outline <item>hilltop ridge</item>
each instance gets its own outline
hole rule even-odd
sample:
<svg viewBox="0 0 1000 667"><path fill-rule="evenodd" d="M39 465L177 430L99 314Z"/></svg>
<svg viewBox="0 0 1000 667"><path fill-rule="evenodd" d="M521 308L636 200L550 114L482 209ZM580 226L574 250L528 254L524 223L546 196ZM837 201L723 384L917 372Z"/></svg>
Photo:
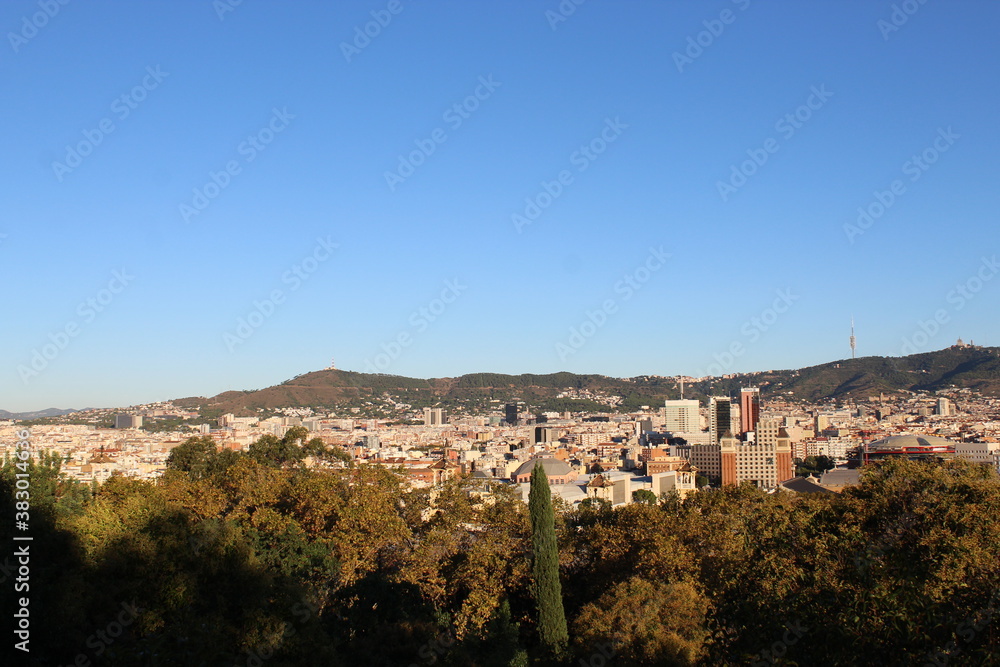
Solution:
<svg viewBox="0 0 1000 667"><path fill-rule="evenodd" d="M429 379L331 369L305 373L276 385L253 391L227 391L212 397L188 397L173 401L180 406L222 413L246 414L289 407L331 407L362 402L374 396L387 396L415 407L456 403L481 408L493 401L521 400L540 410L636 410L645 405L656 405L667 399L679 398L678 376L647 375L627 378L565 372L514 375L485 372ZM741 386L759 386L765 399L780 397L811 402L861 400L880 393L931 392L952 388L973 390L988 396L1000 396L1000 348L954 347L903 357L868 357L840 360L800 369L739 373L718 377L685 379L685 397L703 399L710 395L735 395Z"/></svg>

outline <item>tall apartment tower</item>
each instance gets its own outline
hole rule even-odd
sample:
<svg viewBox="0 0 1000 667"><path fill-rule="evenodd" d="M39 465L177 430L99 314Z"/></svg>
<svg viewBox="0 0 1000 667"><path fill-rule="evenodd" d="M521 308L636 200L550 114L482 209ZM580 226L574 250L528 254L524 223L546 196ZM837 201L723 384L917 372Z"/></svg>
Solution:
<svg viewBox="0 0 1000 667"><path fill-rule="evenodd" d="M690 464L694 467L702 474L709 478L712 483L721 483L723 479L722 462L719 444L694 444L690 446Z"/></svg>
<svg viewBox="0 0 1000 667"><path fill-rule="evenodd" d="M720 442L719 451L721 481L723 485L736 484L750 482L762 489L773 489L780 483L794 477L791 441L786 430L777 419L766 419L759 422L756 426L757 439L753 442L740 442L734 437L723 437Z"/></svg>
<svg viewBox="0 0 1000 667"><path fill-rule="evenodd" d="M792 454L792 440L783 424L783 420L775 418L761 419L758 425L757 442L762 447L773 453L774 463L773 477L776 484L795 477L795 471Z"/></svg>
<svg viewBox="0 0 1000 667"><path fill-rule="evenodd" d="M740 431L744 434L752 431L756 431L760 415L760 403L759 388L755 387L741 388L740 397Z"/></svg>
<svg viewBox="0 0 1000 667"><path fill-rule="evenodd" d="M936 414L943 416L949 416L951 413L950 405L950 401L946 398L939 398L937 401L936 410Z"/></svg>
<svg viewBox="0 0 1000 667"><path fill-rule="evenodd" d="M664 408L664 429L671 432L693 433L701 431L698 400L666 400Z"/></svg>
<svg viewBox="0 0 1000 667"><path fill-rule="evenodd" d="M740 481L737 475L737 460L741 449L739 441L731 435L722 437L718 448L720 463L719 462L721 484L726 485L736 485Z"/></svg>
<svg viewBox="0 0 1000 667"><path fill-rule="evenodd" d="M516 403L509 403L505 405L505 420L510 427L518 424L518 407Z"/></svg>
<svg viewBox="0 0 1000 667"><path fill-rule="evenodd" d="M443 410L440 408L424 408L423 412L424 426L438 426L443 424Z"/></svg>
<svg viewBox="0 0 1000 667"><path fill-rule="evenodd" d="M732 400L728 397L713 396L709 400L709 420L710 440L711 444L719 444L720 440L727 432L732 430Z"/></svg>
<svg viewBox="0 0 1000 667"><path fill-rule="evenodd" d="M131 415L122 413L115 416L115 428L119 429L138 428L142 427L143 420L142 416Z"/></svg>

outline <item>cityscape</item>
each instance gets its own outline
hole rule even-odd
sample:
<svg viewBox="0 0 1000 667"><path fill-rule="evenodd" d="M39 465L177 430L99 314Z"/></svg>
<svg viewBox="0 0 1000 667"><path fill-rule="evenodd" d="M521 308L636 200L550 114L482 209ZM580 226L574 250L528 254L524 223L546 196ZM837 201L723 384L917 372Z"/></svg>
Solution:
<svg viewBox="0 0 1000 667"><path fill-rule="evenodd" d="M226 532L269 511L328 524L314 535L313 567L324 561L318 580L292 561L282 567L330 594L381 571L386 553L400 548L385 517L415 506L411 537L419 547L463 536L467 544L451 551L451 558L465 559L482 546L483 531L507 532L510 521L530 510L533 531L539 496L551 500L551 512L582 533L560 538L585 561L581 577L601 562L585 555L605 540L597 526L652 519L680 521L693 528L699 523L686 511L709 515L692 535L699 544L729 537L705 537L741 511L783 522L803 511L861 509L862 498L902 475L897 492L934 504L957 502L939 489L960 474L956 490L970 512L969 489L987 487L1000 504L1000 396L968 387L1000 375L1000 350L958 341L949 348L908 360L881 360L898 369L906 361L921 368L915 389L887 388L876 395L832 395L816 401L800 399L770 372L722 377L662 376L617 379L567 374L516 377L489 374L440 380L459 389L427 391L432 381L382 375L344 374L333 364L267 389L329 385L358 391L358 395L337 405L251 408L263 392L235 392L131 406L18 415L0 421L4 474L52 482L43 516L60 516L72 527L80 510L122 513L112 535L151 510L133 504L158 488L185 501L189 534L171 557L198 562L188 574L225 555ZM674 656L669 664L700 664L715 650L704 631L710 594L652 578L650 592L606 589L597 606L584 606L572 628L590 638L585 646L563 644L563 656L539 649L541 664L559 664L582 651L584 664L661 664L664 655ZM906 544L938 522L890 497L885 511L900 515L884 526L863 531L845 552L847 576L868 579L897 571L893 561L918 556ZM630 621L609 634L590 634L579 624L624 614L611 600L623 595L626 606L667 595L667 605L696 604L694 615L670 621L682 634L669 641L632 643L642 631ZM115 655L109 648L130 624L143 618L146 593L142 604L125 600L104 634L87 638L96 658L106 650L126 665L147 661L149 635L130 631ZM246 644L238 664L253 664L279 652L287 664L308 664L318 648L332 653L336 639L291 642L296 626L287 619L275 644ZM479 630L439 632L416 649L425 662L479 663ZM465 608L456 618L473 625L499 613L508 625L500 647L503 663L522 664L529 650L517 638L527 619L516 621L506 601L491 612ZM740 660L777 664L819 621L782 619L781 639ZM309 597L293 605L294 622L308 628L342 603ZM807 531L757 528L772 541L769 558L796 549ZM338 650L376 663L413 649L381 650L356 639ZM853 358L815 369L790 370L784 377L849 371L873 361ZM677 397L630 409L639 396L628 393L647 384ZM964 632L988 626L996 596L958 627ZM344 548L341 539L375 542L370 562L351 562L361 545ZM294 484L306 479L327 489L310 498L295 499ZM421 558L399 571L424 578L430 565ZM855 654L823 644L832 665ZM192 629L180 622L164 636L186 641ZM160 532L139 520L136 537L144 542ZM335 503L316 515L298 505L303 502ZM661 558L681 547L653 547L644 558ZM116 539L115 552L134 549L133 537ZM717 385L739 389L687 399ZM214 510L188 494L218 496ZM729 663L739 642L721 645ZM543 577L535 538L535 581ZM958 655L956 645L942 649L941 656ZM692 564L712 554L691 552ZM760 379L762 386L745 386L748 377ZM554 411L553 405L592 408ZM486 550L512 548L503 540ZM361 514L343 516L354 503ZM244 405L224 413L218 405ZM529 398L490 398L498 393ZM199 656L215 651L199 644ZM644 544L634 534L625 543ZM994 514L985 526L996 529Z"/></svg>
<svg viewBox="0 0 1000 667"><path fill-rule="evenodd" d="M824 457L831 469L804 475L811 484L842 489L845 478L857 483L859 467L889 456L942 459L959 458L1000 468L1000 399L963 388L867 397L863 400L810 402L790 401L778 396L762 401L759 387L744 387L734 396L711 396L704 403L696 399L671 399L635 412L621 411L622 397L598 391L565 389L554 398L605 404L608 411L541 411L521 401L492 400L489 411L453 413L439 407L413 408L388 392L366 403L369 409L381 403L387 417L361 418L364 405L329 411L319 407L282 407L269 417L223 414L209 423L200 423L200 412L170 402L68 413L62 417L0 421L0 441L7 443L6 457L14 455L15 432L30 423L35 447L61 456L63 473L82 482L104 482L113 474L153 481L165 472L171 450L193 435L209 437L217 448L243 452L263 436L284 437L292 428L300 428L325 446L344 451L353 462L395 468L414 486L432 486L446 478L469 476L518 484L525 499L532 460L558 461L561 481L554 490L571 506L599 493L589 485L599 474L602 481L616 480L618 495L598 496L616 505L632 502L636 491L646 489L657 495L673 488L684 494L703 487L749 483L763 490L823 490L815 486L803 487L796 469L806 460ZM699 377L664 378L680 386ZM319 460L306 459L310 465L331 465Z"/></svg>
<svg viewBox="0 0 1000 667"><path fill-rule="evenodd" d="M997 256L1000 4L988 0L835 2L541 0L536 3L262 0L8 0L0 5L5 197L0 202L0 261L6 317L0 357L0 603L5 611L3 665L107 667L348 667L1000 666L1000 261Z"/></svg>

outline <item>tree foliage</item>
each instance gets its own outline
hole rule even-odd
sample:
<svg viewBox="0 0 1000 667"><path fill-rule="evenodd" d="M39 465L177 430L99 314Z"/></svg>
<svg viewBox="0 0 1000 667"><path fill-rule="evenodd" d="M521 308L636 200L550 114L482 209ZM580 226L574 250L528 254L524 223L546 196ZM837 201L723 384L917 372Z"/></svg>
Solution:
<svg viewBox="0 0 1000 667"><path fill-rule="evenodd" d="M816 474L821 474L836 467L836 462L828 456L822 455L818 456L808 456L805 460L795 459L797 477Z"/></svg>
<svg viewBox="0 0 1000 667"><path fill-rule="evenodd" d="M497 483L489 495L477 480L454 479L432 489L410 487L398 473L378 466L304 468L297 459L214 450L205 439L192 439L175 449L168 474L154 483L115 476L95 491L60 474L60 458L48 455L23 466L30 474L32 659L39 664L73 664L82 653L94 664L126 665L225 664L420 664L502 666L555 663L550 646L564 646L567 664L599 664L598 654L610 664L662 665L791 664L996 665L1000 647L1000 480L991 468L960 462L889 461L864 470L860 484L836 495L767 494L747 484L615 508L595 501L574 509L552 502L547 483L538 475L527 507L513 488ZM0 469L0 503L5 516L14 517L19 467L7 460ZM99 656L92 638L121 615L124 605L140 611ZM0 588L4 608L15 608L14 588ZM11 544L14 525L0 522L0 538ZM281 446L310 449L303 436ZM278 451L276 438L259 451Z"/></svg>
<svg viewBox="0 0 1000 667"><path fill-rule="evenodd" d="M532 562L533 588L538 610L538 633L543 646L554 656L562 656L568 643L568 636L559 575L559 553L556 537L550 487L544 469L540 463L536 463L530 478L529 511L532 529Z"/></svg>

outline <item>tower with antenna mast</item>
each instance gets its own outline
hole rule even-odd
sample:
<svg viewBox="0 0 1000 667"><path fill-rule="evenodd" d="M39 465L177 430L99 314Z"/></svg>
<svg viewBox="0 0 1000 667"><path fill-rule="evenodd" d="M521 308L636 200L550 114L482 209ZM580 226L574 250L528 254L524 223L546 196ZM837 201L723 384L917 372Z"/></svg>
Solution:
<svg viewBox="0 0 1000 667"><path fill-rule="evenodd" d="M850 345L852 352L852 359L855 359L856 351L856 339L854 331L854 321L852 315L851 322L851 326Z"/></svg>

